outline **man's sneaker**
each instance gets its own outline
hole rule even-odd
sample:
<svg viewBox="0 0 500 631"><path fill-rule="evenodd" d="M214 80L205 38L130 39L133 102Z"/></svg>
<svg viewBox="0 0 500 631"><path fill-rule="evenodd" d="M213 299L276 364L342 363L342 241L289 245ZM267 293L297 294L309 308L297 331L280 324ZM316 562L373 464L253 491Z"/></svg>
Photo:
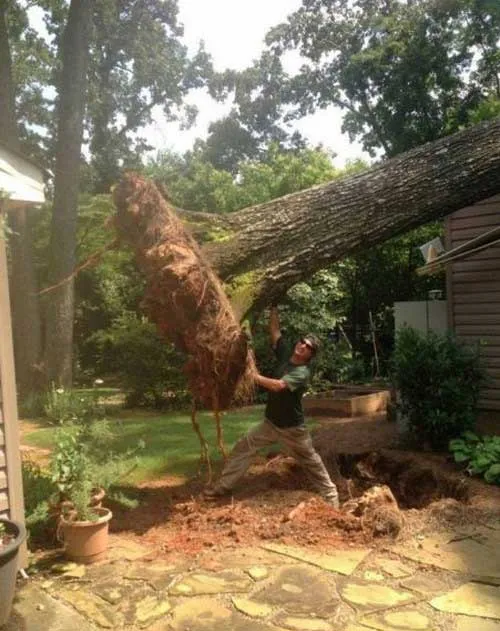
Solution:
<svg viewBox="0 0 500 631"><path fill-rule="evenodd" d="M208 501L213 501L227 496L231 493L229 490L223 489L219 487L212 487L204 490L201 494L202 498Z"/></svg>

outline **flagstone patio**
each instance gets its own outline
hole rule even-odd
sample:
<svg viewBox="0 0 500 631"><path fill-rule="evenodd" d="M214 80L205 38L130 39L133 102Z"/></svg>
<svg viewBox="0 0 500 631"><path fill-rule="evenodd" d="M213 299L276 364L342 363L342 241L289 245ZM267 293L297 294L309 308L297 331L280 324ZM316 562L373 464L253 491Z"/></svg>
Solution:
<svg viewBox="0 0 500 631"><path fill-rule="evenodd" d="M208 553L195 559L148 561L151 550L113 535L108 561L87 567L65 562L50 564L20 583L12 616L4 631L97 631L101 629L164 631L406 631L500 631L500 523L491 523L472 529L443 533L426 538L419 537L403 546L396 544L380 549L359 548L336 549L327 554L308 549L275 544Z"/></svg>

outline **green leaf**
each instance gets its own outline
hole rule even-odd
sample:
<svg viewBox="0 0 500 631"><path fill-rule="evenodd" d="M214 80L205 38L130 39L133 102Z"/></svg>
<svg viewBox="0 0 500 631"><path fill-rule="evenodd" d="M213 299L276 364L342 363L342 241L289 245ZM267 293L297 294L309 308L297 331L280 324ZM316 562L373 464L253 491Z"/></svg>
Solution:
<svg viewBox="0 0 500 631"><path fill-rule="evenodd" d="M470 431L465 431L462 435L462 437L466 440L470 442L476 442L474 443L480 442L480 438L477 435Z"/></svg>
<svg viewBox="0 0 500 631"><path fill-rule="evenodd" d="M491 465L484 475L484 479L489 483L493 483L500 484L500 463Z"/></svg>

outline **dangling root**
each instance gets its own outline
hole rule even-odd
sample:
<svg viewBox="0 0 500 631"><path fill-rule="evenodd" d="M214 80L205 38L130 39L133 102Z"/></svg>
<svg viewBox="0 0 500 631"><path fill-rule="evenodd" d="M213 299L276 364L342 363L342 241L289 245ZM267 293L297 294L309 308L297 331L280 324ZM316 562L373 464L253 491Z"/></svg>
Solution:
<svg viewBox="0 0 500 631"><path fill-rule="evenodd" d="M218 447L223 457L224 461L228 460L227 459L227 452L225 447L223 435L223 431L221 423L220 413L218 409L214 409L214 415L216 423L217 435L217 441Z"/></svg>
<svg viewBox="0 0 500 631"><path fill-rule="evenodd" d="M107 243L104 247L90 255L89 257L75 268L72 273L57 283L43 289L38 292L38 295L41 296L47 293L51 292L68 283L76 277L83 270L98 264L106 253L118 247L120 239L116 238Z"/></svg>
<svg viewBox="0 0 500 631"><path fill-rule="evenodd" d="M208 473L207 483L209 486L212 482L212 468L209 453L208 444L201 432L200 426L197 420L196 415L196 405L193 403L191 414L191 420L194 430L198 437L200 442L201 452L199 464L198 471L197 475L201 476L201 472L204 464L206 464Z"/></svg>

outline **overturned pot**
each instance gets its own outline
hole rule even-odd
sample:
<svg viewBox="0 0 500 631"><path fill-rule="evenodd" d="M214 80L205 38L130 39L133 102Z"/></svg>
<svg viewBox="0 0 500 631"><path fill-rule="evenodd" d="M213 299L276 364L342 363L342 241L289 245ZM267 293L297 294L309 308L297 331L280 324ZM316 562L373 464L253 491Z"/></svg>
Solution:
<svg viewBox="0 0 500 631"><path fill-rule="evenodd" d="M4 532L0 534L0 628L6 623L10 615L15 591L17 571L18 569L18 555L19 549L26 537L26 531L24 526L20 523L13 521L4 519L0 519L0 525L4 525Z"/></svg>
<svg viewBox="0 0 500 631"><path fill-rule="evenodd" d="M69 559L82 564L89 564L102 560L106 556L108 545L109 522L112 517L112 513L109 509L101 507L97 507L93 509L96 518L92 520L81 521L76 519L76 513L72 511L60 517L60 532L62 536L62 540L65 545L65 554Z"/></svg>

